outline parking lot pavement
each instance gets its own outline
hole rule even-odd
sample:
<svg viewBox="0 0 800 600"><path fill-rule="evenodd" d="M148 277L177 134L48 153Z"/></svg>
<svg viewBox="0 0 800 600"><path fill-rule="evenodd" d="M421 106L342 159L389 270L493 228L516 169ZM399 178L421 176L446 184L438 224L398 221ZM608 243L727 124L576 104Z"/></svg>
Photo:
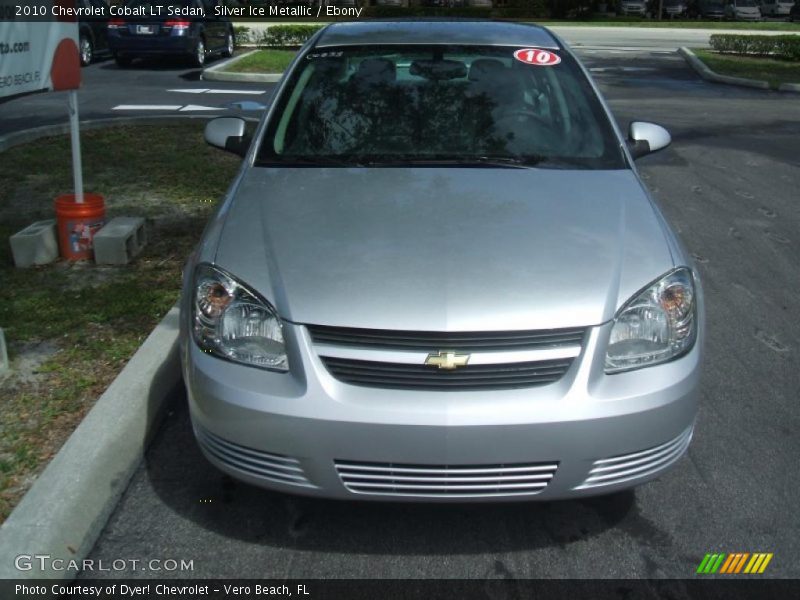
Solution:
<svg viewBox="0 0 800 600"><path fill-rule="evenodd" d="M329 502L275 494L231 481L206 463L193 440L184 397L175 396L169 416L89 558L105 560L167 558L194 560L192 572L111 571L82 573L84 577L363 577L367 578L692 577L705 552L774 552L766 577L800 577L797 510L800 483L794 475L800 450L798 401L800 378L796 300L800 293L800 210L798 204L800 105L793 96L713 85L699 80L683 63L645 53L585 57L603 90L622 127L634 118L657 121L673 131L673 146L638 162L647 184L695 258L704 281L708 316L707 359L696 435L687 455L672 472L634 492L581 501L492 505L436 505Z"/></svg>
<svg viewBox="0 0 800 600"><path fill-rule="evenodd" d="M120 69L113 60L105 59L81 69L82 83L79 92L79 112L82 121L148 115L218 115L242 111L235 104L242 102L267 103L274 84L265 83L257 84L200 81L200 69L188 67L183 60L136 61L130 68ZM67 100L64 92L53 92L26 96L6 101L2 105L3 117L0 121L0 136L32 127L67 123Z"/></svg>

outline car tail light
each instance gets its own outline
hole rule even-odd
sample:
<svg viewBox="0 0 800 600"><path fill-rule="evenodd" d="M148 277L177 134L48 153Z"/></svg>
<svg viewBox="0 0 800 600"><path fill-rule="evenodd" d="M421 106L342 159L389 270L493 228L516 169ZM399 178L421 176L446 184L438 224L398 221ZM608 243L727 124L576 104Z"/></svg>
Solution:
<svg viewBox="0 0 800 600"><path fill-rule="evenodd" d="M186 30L190 28L191 22L183 20L169 20L164 23L165 27L171 27L175 30Z"/></svg>
<svg viewBox="0 0 800 600"><path fill-rule="evenodd" d="M107 28L115 30L124 28L126 24L123 19L110 19L107 24Z"/></svg>

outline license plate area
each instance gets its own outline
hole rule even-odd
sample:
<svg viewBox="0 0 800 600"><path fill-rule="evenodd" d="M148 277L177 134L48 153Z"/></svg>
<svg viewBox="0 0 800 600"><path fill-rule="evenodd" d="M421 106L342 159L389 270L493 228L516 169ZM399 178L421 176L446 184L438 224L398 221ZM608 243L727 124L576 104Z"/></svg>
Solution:
<svg viewBox="0 0 800 600"><path fill-rule="evenodd" d="M136 25L136 35L151 35L155 33L155 27L152 25Z"/></svg>

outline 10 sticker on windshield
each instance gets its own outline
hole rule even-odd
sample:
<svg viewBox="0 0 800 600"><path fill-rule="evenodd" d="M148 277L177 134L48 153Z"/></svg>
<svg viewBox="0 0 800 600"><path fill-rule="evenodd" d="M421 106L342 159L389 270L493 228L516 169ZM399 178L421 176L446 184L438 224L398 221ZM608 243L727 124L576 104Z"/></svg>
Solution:
<svg viewBox="0 0 800 600"><path fill-rule="evenodd" d="M561 61L561 57L552 52L545 50L533 48L524 48L514 51L514 58L526 64L538 66L553 66L559 64Z"/></svg>

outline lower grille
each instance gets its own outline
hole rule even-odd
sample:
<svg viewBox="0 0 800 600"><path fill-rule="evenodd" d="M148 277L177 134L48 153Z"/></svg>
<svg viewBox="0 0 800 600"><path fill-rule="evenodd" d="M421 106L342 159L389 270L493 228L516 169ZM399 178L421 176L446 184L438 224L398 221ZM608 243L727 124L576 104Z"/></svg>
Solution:
<svg viewBox="0 0 800 600"><path fill-rule="evenodd" d="M343 484L348 491L357 494L423 497L451 497L455 498L533 495L543 491L555 474L559 463L539 463L467 466L446 466L359 462L335 460L335 467Z"/></svg>
<svg viewBox="0 0 800 600"><path fill-rule="evenodd" d="M613 457L595 461L587 479L577 489L581 489L612 485L625 482L652 474L665 468L680 458L686 450L692 438L693 426L686 430L673 440L661 445L635 453Z"/></svg>
<svg viewBox="0 0 800 600"><path fill-rule="evenodd" d="M324 364L330 373L341 381L357 385L386 388L445 391L452 390L514 389L548 384L558 381L567 371L572 363L572 358L541 361L500 364L470 365L455 370L434 369L427 365L369 361L329 357L321 357Z"/></svg>
<svg viewBox="0 0 800 600"><path fill-rule="evenodd" d="M315 487L307 480L297 459L282 455L269 453L239 445L223 439L200 427L195 424L195 432L199 443L206 452L229 467L233 468L255 477L274 482L309 487Z"/></svg>

